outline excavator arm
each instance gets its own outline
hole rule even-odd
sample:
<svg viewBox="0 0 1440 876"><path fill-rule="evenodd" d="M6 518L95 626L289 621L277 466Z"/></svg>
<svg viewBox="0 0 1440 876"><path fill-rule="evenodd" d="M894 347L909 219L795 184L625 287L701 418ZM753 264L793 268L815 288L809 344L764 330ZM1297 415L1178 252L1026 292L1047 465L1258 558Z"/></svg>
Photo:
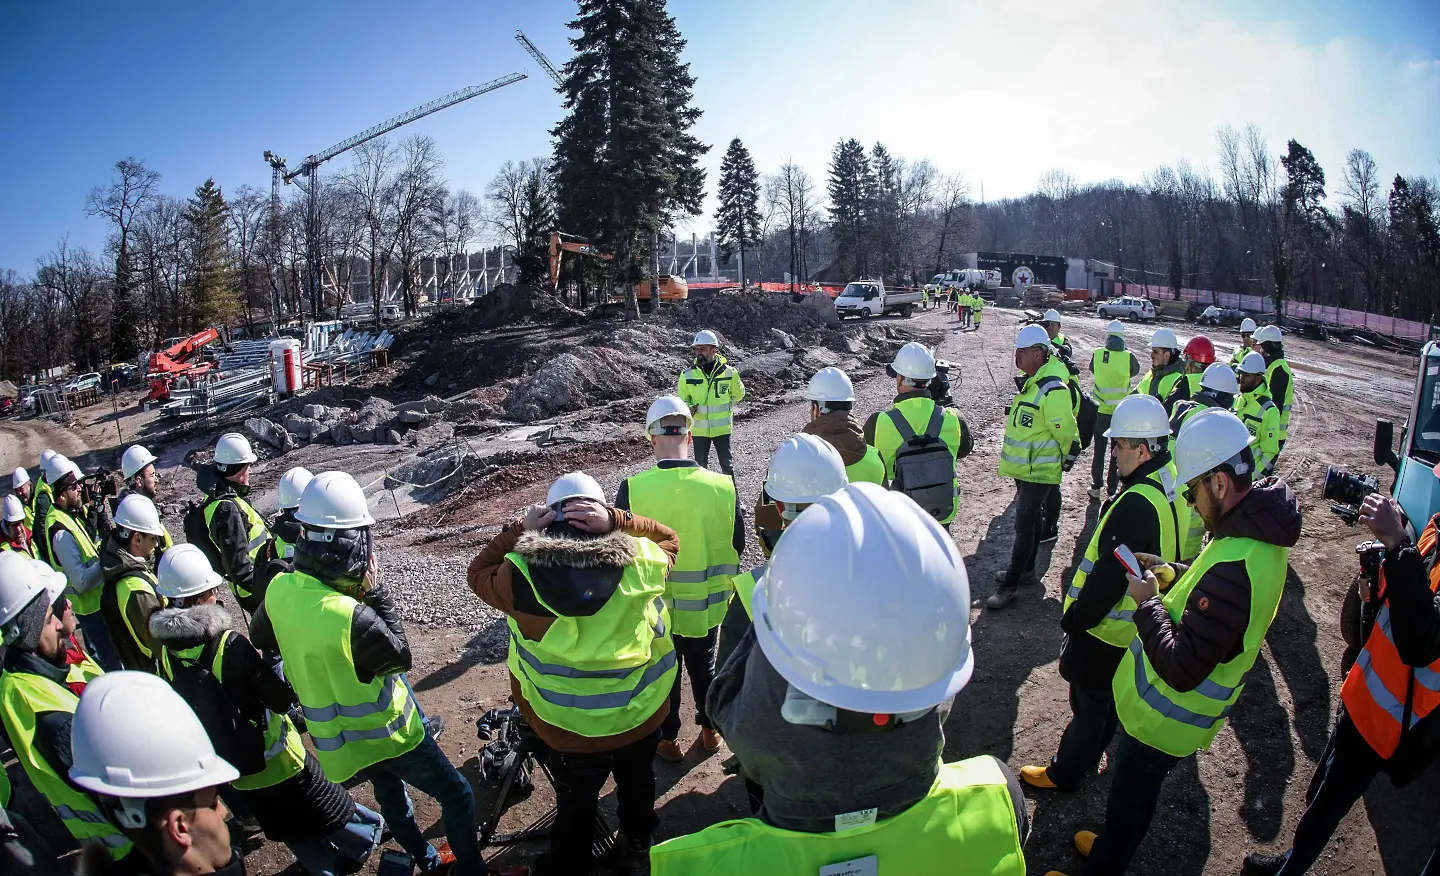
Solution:
<svg viewBox="0 0 1440 876"><path fill-rule="evenodd" d="M549 253L549 268L550 288L552 292L558 291L558 282L562 252L569 252L593 257L606 261L612 260L613 256L600 250L592 244L571 235L565 235L560 232L552 232L550 236ZM566 237L573 238L566 241Z"/></svg>

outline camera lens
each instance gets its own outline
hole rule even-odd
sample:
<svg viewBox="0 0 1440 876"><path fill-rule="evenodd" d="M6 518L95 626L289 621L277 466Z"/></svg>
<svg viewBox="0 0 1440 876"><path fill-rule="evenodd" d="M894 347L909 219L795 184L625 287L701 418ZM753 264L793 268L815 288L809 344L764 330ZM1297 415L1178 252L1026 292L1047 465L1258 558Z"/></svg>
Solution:
<svg viewBox="0 0 1440 876"><path fill-rule="evenodd" d="M1325 499L1331 501L1351 505L1360 505L1368 494L1379 491L1379 484L1375 478L1352 473L1331 465L1327 470L1322 492Z"/></svg>

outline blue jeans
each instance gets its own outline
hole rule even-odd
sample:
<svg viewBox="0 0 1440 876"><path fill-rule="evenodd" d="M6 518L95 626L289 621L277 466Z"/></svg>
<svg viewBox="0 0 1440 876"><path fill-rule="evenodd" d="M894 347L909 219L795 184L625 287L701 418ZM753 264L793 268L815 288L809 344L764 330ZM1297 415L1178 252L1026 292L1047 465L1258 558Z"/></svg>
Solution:
<svg viewBox="0 0 1440 876"><path fill-rule="evenodd" d="M76 614L76 620L84 638L87 650L99 666L107 672L117 671L122 668L118 653L112 641L102 613L98 611L87 615Z"/></svg>
<svg viewBox="0 0 1440 876"><path fill-rule="evenodd" d="M386 823L379 814L356 803L354 814L346 825L325 838L285 843L304 869L313 876L336 876L343 872L352 872L356 865L363 864L378 846ZM342 866L342 858L345 863L354 862L349 866Z"/></svg>
<svg viewBox="0 0 1440 876"><path fill-rule="evenodd" d="M478 845L473 794L467 781L450 762L433 738L427 732L420 744L409 752L366 768L359 774L371 783L377 804L395 839L420 865L422 872L434 869L440 862L438 852L426 842L414 818L414 809L406 790L407 784L430 796L441 805L443 823L451 850L456 856L455 873L459 876L479 876L487 871Z"/></svg>

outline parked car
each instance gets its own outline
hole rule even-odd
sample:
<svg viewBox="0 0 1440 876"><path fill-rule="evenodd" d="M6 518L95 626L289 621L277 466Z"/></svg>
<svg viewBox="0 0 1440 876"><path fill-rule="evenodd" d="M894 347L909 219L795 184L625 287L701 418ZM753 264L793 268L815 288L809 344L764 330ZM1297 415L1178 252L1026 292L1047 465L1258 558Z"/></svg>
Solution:
<svg viewBox="0 0 1440 876"><path fill-rule="evenodd" d="M888 291L881 280L856 280L846 285L835 301L836 316L843 320L846 316L855 315L862 319L894 312L906 317L910 316L915 306L921 302L921 292L910 292Z"/></svg>
<svg viewBox="0 0 1440 876"><path fill-rule="evenodd" d="M63 392L70 393L100 388L101 382L101 378L98 372L89 372L80 375L67 382L64 387Z"/></svg>
<svg viewBox="0 0 1440 876"><path fill-rule="evenodd" d="M1152 301L1146 298L1123 296L1102 301L1097 308L1097 315L1103 318L1123 318L1152 320L1156 318L1156 310Z"/></svg>
<svg viewBox="0 0 1440 876"><path fill-rule="evenodd" d="M14 413L18 410L15 398L6 396L7 397L0 397L0 416L8 416Z"/></svg>

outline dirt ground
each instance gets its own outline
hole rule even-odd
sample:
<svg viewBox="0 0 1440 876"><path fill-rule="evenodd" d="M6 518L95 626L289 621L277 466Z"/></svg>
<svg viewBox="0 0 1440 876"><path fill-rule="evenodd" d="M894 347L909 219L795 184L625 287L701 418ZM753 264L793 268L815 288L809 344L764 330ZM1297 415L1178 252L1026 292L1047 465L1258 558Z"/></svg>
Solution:
<svg viewBox="0 0 1440 876"><path fill-rule="evenodd" d="M1356 346L1294 339L1286 347L1297 377L1297 407L1279 469L1305 505L1304 535L1292 554L1285 594L1261 656L1228 723L1210 749L1180 763L1168 780L1154 824L1130 871L1139 874L1236 873L1246 851L1287 848L1317 759L1323 752L1339 696L1339 606L1356 570L1353 547L1365 532L1348 529L1330 512L1319 491L1328 464L1380 474L1370 457L1375 418L1406 418L1415 358ZM1060 593L1078 564L1098 509L1087 499L1089 456L1066 477L1060 540L1041 550L1043 582L1002 613L983 611L994 573L1007 564L1013 532L1013 484L996 474L1005 405L1013 393L1012 343L1019 314L991 307L979 332L956 332L950 319L931 310L906 321L908 328L940 338L939 356L962 366L954 397L978 438L975 452L960 464L963 511L951 528L971 576L976 671L947 721L946 761L988 752L1017 768L1049 759L1068 718L1067 687L1058 675ZM474 722L486 709L505 705L509 686L503 659L503 624L465 590L462 568L504 519L541 498L551 479L577 462L612 492L620 479L649 465L643 445L621 441L593 450L583 445L547 457L378 527L380 556L418 556L452 571L456 613L411 626L417 662L409 677L424 708L449 720L441 745L472 781L481 818L494 802L495 788L479 780ZM1382 776L1344 822L1314 873L1418 873L1436 840L1440 809L1434 770L1399 791ZM707 757L696 747L682 765L656 764L661 840L748 813L742 784L719 769L725 753ZM1033 828L1025 849L1029 870L1078 872L1082 863L1069 841L1074 830L1101 828L1109 778L1103 773L1070 795L1027 790ZM736 420L736 477L744 508L752 505L773 448L803 425L807 408L794 390ZM388 448L308 448L302 461L313 468L382 469ZM1103 340L1104 320L1068 316L1064 327L1082 363ZM517 830L547 811L554 799L543 779L532 796L509 809L500 830ZM0 424L0 461L39 452L30 422ZM246 863L251 874L300 873L283 847L268 843L251 852ZM893 381L880 375L857 381L857 417L883 407L894 393ZM97 414L71 431L82 443L114 454L114 425ZM162 475L179 490L189 472L179 462L205 439L197 436L162 453ZM492 865L529 861L544 845L531 843L504 850L489 849ZM417 793L417 817L429 836L441 834L437 806ZM262 487L272 485L292 458L257 467ZM1143 354L1151 328L1132 324L1129 345ZM1231 329L1209 333L1226 356L1238 338ZM682 748L695 744L699 731L691 722L681 731ZM121 419L127 433L146 429L138 414ZM744 562L758 564L761 551L752 543ZM356 786L357 799L370 803L368 786ZM613 797L604 801L613 823Z"/></svg>

